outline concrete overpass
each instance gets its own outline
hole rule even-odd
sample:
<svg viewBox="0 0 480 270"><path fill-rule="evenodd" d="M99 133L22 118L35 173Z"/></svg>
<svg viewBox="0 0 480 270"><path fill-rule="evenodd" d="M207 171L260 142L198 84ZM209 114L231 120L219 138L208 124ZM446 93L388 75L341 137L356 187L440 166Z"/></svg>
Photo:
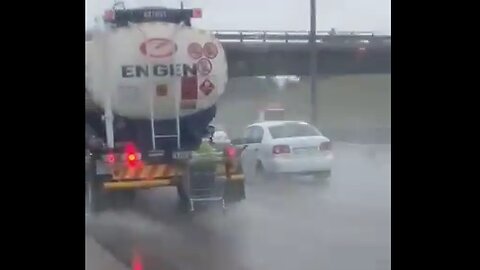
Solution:
<svg viewBox="0 0 480 270"><path fill-rule="evenodd" d="M212 31L222 43L225 49L227 57L230 77L289 75L309 76L309 31L292 31L288 32L270 31L222 31ZM318 73L324 75L367 74L389 74L391 70L391 35L376 35L370 32L339 32L335 33L324 31L318 31L316 36L317 44L317 50ZM85 40L90 40L91 36L88 32Z"/></svg>

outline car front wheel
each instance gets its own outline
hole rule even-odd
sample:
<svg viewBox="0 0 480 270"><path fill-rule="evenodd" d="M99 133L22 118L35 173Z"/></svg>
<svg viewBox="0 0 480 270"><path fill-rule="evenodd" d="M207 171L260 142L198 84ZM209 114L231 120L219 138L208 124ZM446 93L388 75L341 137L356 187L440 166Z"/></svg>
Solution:
<svg viewBox="0 0 480 270"><path fill-rule="evenodd" d="M328 171L324 171L316 172L313 174L314 178L318 179L319 180L326 180L330 178L331 176L331 172L330 170Z"/></svg>

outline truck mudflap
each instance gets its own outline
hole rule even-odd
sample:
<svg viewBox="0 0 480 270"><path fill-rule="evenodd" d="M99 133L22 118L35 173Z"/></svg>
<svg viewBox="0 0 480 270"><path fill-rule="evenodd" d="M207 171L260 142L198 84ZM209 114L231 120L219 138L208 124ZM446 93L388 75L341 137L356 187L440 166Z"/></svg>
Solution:
<svg viewBox="0 0 480 270"><path fill-rule="evenodd" d="M224 199L226 203L237 202L246 199L245 190L244 175L238 162L228 161L224 164L225 174L221 177L225 177L226 179L224 191Z"/></svg>
<svg viewBox="0 0 480 270"><path fill-rule="evenodd" d="M246 198L245 191L245 187L243 179L243 175L241 176L242 180L233 180L231 179L226 181L224 191L224 199L226 203L228 203L237 202L245 199ZM237 178L240 179L240 176Z"/></svg>

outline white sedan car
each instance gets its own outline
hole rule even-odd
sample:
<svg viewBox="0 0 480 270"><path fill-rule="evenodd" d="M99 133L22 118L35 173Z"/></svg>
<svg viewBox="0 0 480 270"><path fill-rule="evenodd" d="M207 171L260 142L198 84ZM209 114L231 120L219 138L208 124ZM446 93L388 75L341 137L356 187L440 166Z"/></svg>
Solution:
<svg viewBox="0 0 480 270"><path fill-rule="evenodd" d="M320 178L325 178L330 176L333 159L330 140L324 136L314 127L308 123L297 121L269 121L253 124L247 127L244 142L246 146L242 153L241 159L242 163L242 167L247 176L256 178L263 177L274 174L301 174L314 175Z"/></svg>

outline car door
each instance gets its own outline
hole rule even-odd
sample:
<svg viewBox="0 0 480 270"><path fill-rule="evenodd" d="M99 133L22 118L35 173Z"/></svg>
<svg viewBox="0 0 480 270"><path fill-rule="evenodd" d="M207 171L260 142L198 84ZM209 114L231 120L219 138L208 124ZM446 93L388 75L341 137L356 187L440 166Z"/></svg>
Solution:
<svg viewBox="0 0 480 270"><path fill-rule="evenodd" d="M242 168L245 174L250 178L254 176L257 163L260 151L260 147L264 132L262 127L256 126L252 126L247 129L245 133L246 145L247 145L245 149L242 153L241 160L242 158Z"/></svg>

